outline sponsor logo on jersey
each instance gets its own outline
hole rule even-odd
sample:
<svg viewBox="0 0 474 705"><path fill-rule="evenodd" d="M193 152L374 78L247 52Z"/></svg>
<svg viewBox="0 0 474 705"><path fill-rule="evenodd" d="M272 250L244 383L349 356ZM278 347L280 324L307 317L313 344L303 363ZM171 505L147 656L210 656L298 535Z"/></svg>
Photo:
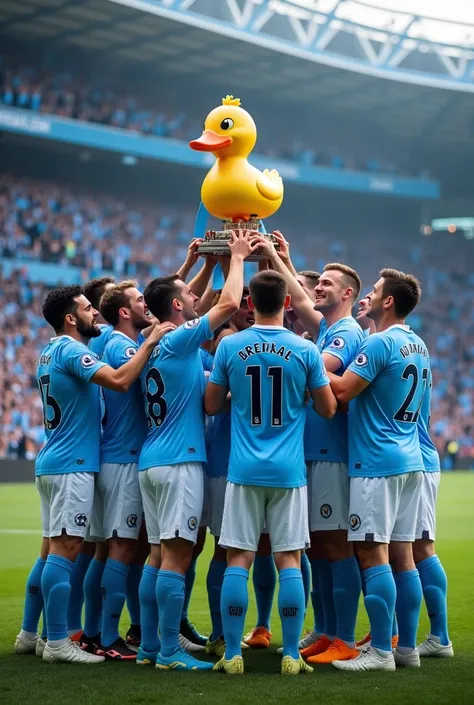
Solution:
<svg viewBox="0 0 474 705"><path fill-rule="evenodd" d="M135 354L136 350L132 347L128 347L125 351L125 357L129 358L128 359L132 358Z"/></svg>
<svg viewBox="0 0 474 705"><path fill-rule="evenodd" d="M366 354L365 353L361 353L354 359L354 364L360 367L366 366L368 363L368 359Z"/></svg>
<svg viewBox="0 0 474 705"><path fill-rule="evenodd" d="M81 363L84 368L89 368L93 367L96 363L96 358L94 357L90 354L84 354L81 359Z"/></svg>
<svg viewBox="0 0 474 705"><path fill-rule="evenodd" d="M349 520L350 529L353 531L357 531L360 527L361 525L361 521L360 517L356 514L351 514Z"/></svg>
<svg viewBox="0 0 474 705"><path fill-rule="evenodd" d="M188 329L192 329L196 327L199 323L201 319L199 317L192 320L184 322L184 328Z"/></svg>

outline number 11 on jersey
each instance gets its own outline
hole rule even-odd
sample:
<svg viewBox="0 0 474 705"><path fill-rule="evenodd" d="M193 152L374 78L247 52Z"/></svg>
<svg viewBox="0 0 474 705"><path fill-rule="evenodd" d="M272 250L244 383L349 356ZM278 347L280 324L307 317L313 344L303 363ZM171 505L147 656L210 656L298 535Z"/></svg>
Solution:
<svg viewBox="0 0 474 705"><path fill-rule="evenodd" d="M267 377L270 378L271 392L271 427L282 427L282 405L283 383L283 368L280 366L272 366L268 368ZM246 367L246 376L250 376L251 410L251 426L262 426L262 369L260 365L251 365Z"/></svg>

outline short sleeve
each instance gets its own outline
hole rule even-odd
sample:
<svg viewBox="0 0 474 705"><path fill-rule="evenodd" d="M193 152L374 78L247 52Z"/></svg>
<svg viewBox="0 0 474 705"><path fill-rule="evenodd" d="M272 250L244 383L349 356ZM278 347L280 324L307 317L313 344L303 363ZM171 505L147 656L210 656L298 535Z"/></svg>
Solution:
<svg viewBox="0 0 474 705"><path fill-rule="evenodd" d="M382 334L375 334L367 338L363 341L355 358L347 369L371 383L379 373L387 366L390 356L390 350L388 342L385 340Z"/></svg>
<svg viewBox="0 0 474 705"><path fill-rule="evenodd" d="M62 369L88 383L97 371L106 365L102 362L98 360L96 355L89 350L83 343L72 341L62 348L61 362Z"/></svg>
<svg viewBox="0 0 474 705"><path fill-rule="evenodd" d="M201 344L212 337L212 333L209 322L209 317L207 314L199 318L186 322L170 333L166 337L166 347L177 357L184 358L196 352Z"/></svg>
<svg viewBox="0 0 474 705"><path fill-rule="evenodd" d="M226 350L225 339L220 342L220 343L217 349L211 374L209 381L215 384L228 387L229 383L227 370L226 357Z"/></svg>
<svg viewBox="0 0 474 705"><path fill-rule="evenodd" d="M116 370L128 362L135 354L138 348L132 344L131 341L121 337L121 340L113 339L106 345L104 353L104 361Z"/></svg>
<svg viewBox="0 0 474 705"><path fill-rule="evenodd" d="M362 340L361 329L357 326L353 326L334 332L327 341L322 352L332 355L340 360L344 369L348 366L355 357L359 349Z"/></svg>
<svg viewBox="0 0 474 705"><path fill-rule="evenodd" d="M319 388L328 385L329 381L321 355L314 344L310 344L308 351L308 380L307 385L309 389Z"/></svg>

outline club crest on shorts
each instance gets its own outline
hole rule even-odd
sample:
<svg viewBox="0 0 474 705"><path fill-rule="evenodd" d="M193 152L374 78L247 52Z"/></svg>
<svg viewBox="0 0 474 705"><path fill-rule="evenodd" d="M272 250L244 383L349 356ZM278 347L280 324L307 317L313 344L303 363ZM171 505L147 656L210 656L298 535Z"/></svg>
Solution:
<svg viewBox="0 0 474 705"><path fill-rule="evenodd" d="M197 527L198 521L197 523L197 518L194 516L193 516L189 518L187 524L190 531L195 531Z"/></svg>
<svg viewBox="0 0 474 705"><path fill-rule="evenodd" d="M96 359L91 355L90 354L86 354L82 356L81 361L81 365L85 368L91 368L96 363Z"/></svg>
<svg viewBox="0 0 474 705"><path fill-rule="evenodd" d="M332 342L330 346L336 349L342 349L345 347L345 343L344 339L340 337L336 337Z"/></svg>
<svg viewBox="0 0 474 705"><path fill-rule="evenodd" d="M320 508L320 513L323 518L326 519L330 518L332 514L332 507L328 504L322 504Z"/></svg>
<svg viewBox="0 0 474 705"><path fill-rule="evenodd" d="M354 364L360 367L366 366L368 363L368 359L366 354L364 353L360 353L356 358L354 361Z"/></svg>
<svg viewBox="0 0 474 705"><path fill-rule="evenodd" d="M351 514L349 520L349 524L350 528L352 531L356 531L360 528L361 524L361 520L359 516L356 514Z"/></svg>
<svg viewBox="0 0 474 705"><path fill-rule="evenodd" d="M195 319L188 321L187 320L184 324L184 328L187 329L192 329L196 327L199 323L200 322L200 318L195 318Z"/></svg>
<svg viewBox="0 0 474 705"><path fill-rule="evenodd" d="M75 521L76 526L81 527L86 527L87 523L87 517L84 513L80 513L75 516L74 523Z"/></svg>
<svg viewBox="0 0 474 705"><path fill-rule="evenodd" d="M131 514L127 517L126 522L128 527L131 528L136 528L137 524L138 518L136 514Z"/></svg>

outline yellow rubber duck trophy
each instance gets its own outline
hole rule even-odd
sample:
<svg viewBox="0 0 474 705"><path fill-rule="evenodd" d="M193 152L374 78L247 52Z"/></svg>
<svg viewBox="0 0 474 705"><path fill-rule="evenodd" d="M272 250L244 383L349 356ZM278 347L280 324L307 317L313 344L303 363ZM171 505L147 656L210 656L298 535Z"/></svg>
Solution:
<svg viewBox="0 0 474 705"><path fill-rule="evenodd" d="M255 145L257 137L256 125L251 115L240 106L240 99L227 95L222 101L222 105L211 111L206 118L202 137L190 142L190 147L197 151L212 152L216 158L215 163L204 179L201 190L201 198L204 206L210 214L224 221L223 231L207 231L204 243L198 249L203 254L230 254L227 244L230 230L247 229L264 231L261 220L274 214L282 204L284 190L282 180L277 171L266 169L262 172L251 165L247 160ZM257 251L250 259L261 259Z"/></svg>

